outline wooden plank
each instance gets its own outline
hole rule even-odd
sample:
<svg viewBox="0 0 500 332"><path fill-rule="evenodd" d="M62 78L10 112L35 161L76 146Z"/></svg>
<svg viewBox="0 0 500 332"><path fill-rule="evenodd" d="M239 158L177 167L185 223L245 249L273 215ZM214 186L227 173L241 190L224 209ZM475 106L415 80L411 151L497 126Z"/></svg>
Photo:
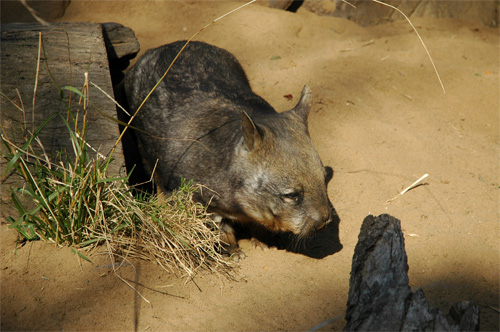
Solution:
<svg viewBox="0 0 500 332"><path fill-rule="evenodd" d="M80 130L83 122L83 108L78 95L67 90L62 90L62 86L72 86L81 90L85 82L85 73L88 73L90 105L87 116L87 142L94 149L105 156L109 154L119 135L118 124L109 119L116 119L116 109L114 103L91 83L95 84L112 97L113 91L109 71L108 60L101 25L90 23L63 23L43 26L37 24L9 24L1 26L1 87L0 122L4 133L18 144L22 144L24 140L21 128L25 128L32 132L54 112L58 112L66 118L70 118L68 110L77 118ZM54 118L41 133L40 137L45 149L49 155L54 155L60 151L73 152L68 132L59 118ZM113 156L115 160L110 164L109 173L114 176L123 173L124 162L120 143ZM9 186L19 180L12 177L2 184L0 191L3 206L10 192ZM40 33L43 46L40 61L38 61ZM2 175L7 161L1 160L0 167ZM4 153L7 149L2 145L0 152ZM13 103L25 109L23 113ZM34 99L35 82L37 82L36 93ZM37 78L37 66L39 62L39 69Z"/></svg>

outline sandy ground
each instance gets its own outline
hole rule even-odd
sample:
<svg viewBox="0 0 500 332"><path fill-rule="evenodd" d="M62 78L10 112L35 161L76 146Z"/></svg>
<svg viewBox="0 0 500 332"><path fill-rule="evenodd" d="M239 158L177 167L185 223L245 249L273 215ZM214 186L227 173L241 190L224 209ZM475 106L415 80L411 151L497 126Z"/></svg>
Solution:
<svg viewBox="0 0 500 332"><path fill-rule="evenodd" d="M310 84L314 94L314 106L309 120L311 134L325 164L333 167L335 174L329 186L329 195L341 219L339 230L341 250L320 260L282 250L263 251L253 248L247 240L239 243L249 257L238 264L241 281L230 281L211 275L200 275L189 283L170 275L153 263L139 263L139 283L176 296L166 295L143 287L139 288L147 302L113 274L104 255L93 254L94 264L79 261L69 248L58 249L38 241L15 251L15 233L3 223L1 230L1 330L132 330L137 314L139 330L307 330L332 317L341 318L323 329L343 329L352 256L362 220L368 214L388 213L402 220L410 266L409 276L412 287L422 287L431 305L446 311L457 300L473 300L481 306L481 330L499 330L499 158L499 30L456 20L413 20L433 57L446 89L444 94L430 62L416 35L405 21L365 29L343 19L321 17L301 9L295 14L252 5L223 19L201 33L196 39L216 44L234 53L247 72L253 88L279 111L287 110L296 103L303 85ZM215 18L242 3L216 1L202 2L96 2L72 1L62 21L118 22L135 30L143 50L188 37ZM429 174L426 184L408 192L388 205L383 204L425 173ZM120 269L122 277L134 279L134 266L125 266Z"/></svg>

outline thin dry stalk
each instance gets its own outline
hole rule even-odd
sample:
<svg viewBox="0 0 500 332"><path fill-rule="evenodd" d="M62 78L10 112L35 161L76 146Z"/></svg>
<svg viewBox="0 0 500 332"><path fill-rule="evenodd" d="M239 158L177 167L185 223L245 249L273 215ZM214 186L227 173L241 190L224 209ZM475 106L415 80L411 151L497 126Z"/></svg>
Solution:
<svg viewBox="0 0 500 332"><path fill-rule="evenodd" d="M445 89L439 74L432 58L424 42L416 28L406 14L396 7L378 0L370 0L372 1L379 4L389 7L403 15L419 38L421 43L423 46L429 58L434 70L436 74L442 89L444 93L446 93ZM356 6L352 5L352 4L345 0L341 0L343 2L351 6L351 7L356 8Z"/></svg>
<svg viewBox="0 0 500 332"><path fill-rule="evenodd" d="M39 77L40 63L41 56L42 34L43 33L39 32L39 44L38 51L37 64L35 80L33 95L32 104L32 132L34 132L35 116L35 103ZM23 3L27 6L24 1Z"/></svg>
<svg viewBox="0 0 500 332"><path fill-rule="evenodd" d="M49 25L49 23L40 17L38 15L36 11L28 4L26 0L19 0L20 2L30 13L40 24L45 25Z"/></svg>
<svg viewBox="0 0 500 332"><path fill-rule="evenodd" d="M444 85L439 74L432 58L424 42L416 28L406 14L396 7L378 0L370 0L374 2L391 8L402 14L417 35L429 58L440 84L444 94L445 93L446 93Z"/></svg>
<svg viewBox="0 0 500 332"><path fill-rule="evenodd" d="M410 190L418 186L420 182L424 179L428 177L428 174L425 174L409 186L403 190L397 195L391 199L388 200L383 204L386 205L393 201L398 197L403 195Z"/></svg>

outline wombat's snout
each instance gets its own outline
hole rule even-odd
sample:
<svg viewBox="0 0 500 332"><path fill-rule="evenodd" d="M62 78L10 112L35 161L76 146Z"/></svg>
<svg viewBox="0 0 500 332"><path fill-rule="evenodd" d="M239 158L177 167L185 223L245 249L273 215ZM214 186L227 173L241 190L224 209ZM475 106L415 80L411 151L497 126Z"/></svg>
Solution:
<svg viewBox="0 0 500 332"><path fill-rule="evenodd" d="M325 227L332 221L333 217L333 209L329 206L326 210L326 211L321 214L321 218L320 220L316 222L316 226L315 230L317 231L322 229Z"/></svg>
<svg viewBox="0 0 500 332"><path fill-rule="evenodd" d="M304 222L302 226L300 231L296 234L301 237L305 236L306 237L316 232L321 230L327 226L333 219L334 211L330 202L327 208L323 208L317 209L312 213L310 213L308 217Z"/></svg>

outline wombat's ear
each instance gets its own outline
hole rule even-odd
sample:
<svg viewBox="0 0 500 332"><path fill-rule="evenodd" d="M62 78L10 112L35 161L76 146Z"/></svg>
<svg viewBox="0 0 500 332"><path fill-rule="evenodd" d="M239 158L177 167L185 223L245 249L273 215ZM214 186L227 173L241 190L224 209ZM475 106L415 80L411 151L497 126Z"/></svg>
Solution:
<svg viewBox="0 0 500 332"><path fill-rule="evenodd" d="M252 120L247 113L243 111L242 114L242 118L241 127L244 140L244 144L246 149L250 151L258 147L262 143L262 138L261 134L256 126Z"/></svg>
<svg viewBox="0 0 500 332"><path fill-rule="evenodd" d="M290 111L294 113L300 117L304 123L307 123L308 116L312 105L312 92L309 86L305 85L302 90L300 99L296 106Z"/></svg>

